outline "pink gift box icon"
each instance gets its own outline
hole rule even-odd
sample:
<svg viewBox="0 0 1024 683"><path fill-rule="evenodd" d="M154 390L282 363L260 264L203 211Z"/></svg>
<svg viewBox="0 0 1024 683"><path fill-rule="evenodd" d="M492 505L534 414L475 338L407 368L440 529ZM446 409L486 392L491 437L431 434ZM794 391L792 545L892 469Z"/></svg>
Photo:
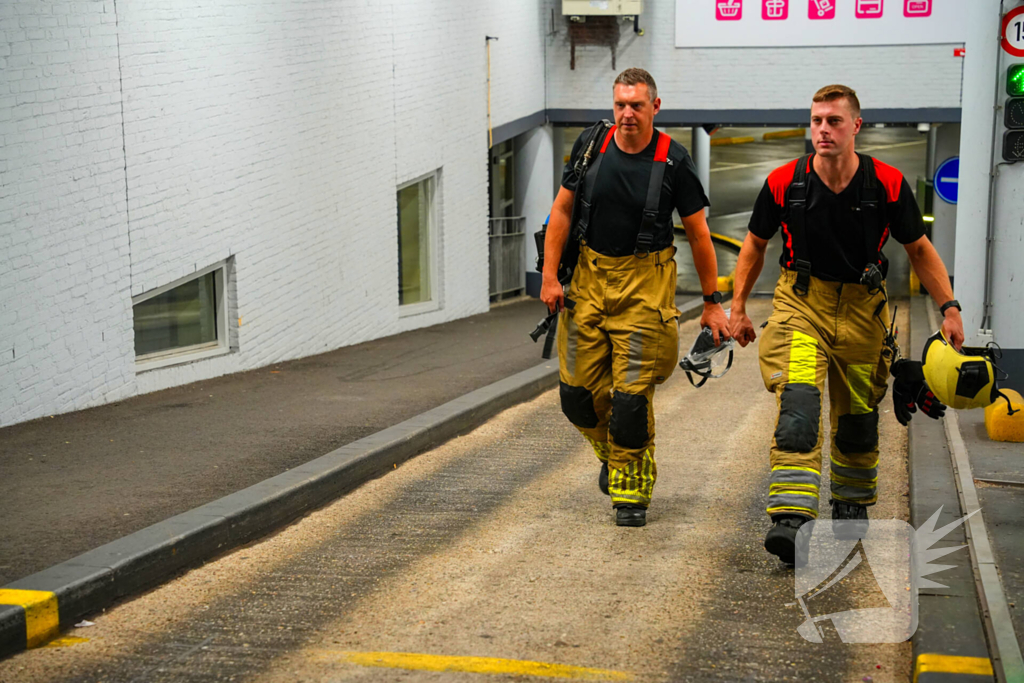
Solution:
<svg viewBox="0 0 1024 683"><path fill-rule="evenodd" d="M742 0L717 0L716 5L716 19L719 21L733 21L742 19Z"/></svg>
<svg viewBox="0 0 1024 683"><path fill-rule="evenodd" d="M809 0L808 5L808 18L814 20L829 20L835 18L836 5L834 0Z"/></svg>
<svg viewBox="0 0 1024 683"><path fill-rule="evenodd" d="M884 0L856 0L855 9L855 16L859 19L866 19L881 18L883 14L883 4Z"/></svg>
<svg viewBox="0 0 1024 683"><path fill-rule="evenodd" d="M932 12L932 0L904 0L904 16L909 18L926 17L930 16Z"/></svg>
<svg viewBox="0 0 1024 683"><path fill-rule="evenodd" d="M762 20L784 20L788 18L788 10L789 0L762 0Z"/></svg>

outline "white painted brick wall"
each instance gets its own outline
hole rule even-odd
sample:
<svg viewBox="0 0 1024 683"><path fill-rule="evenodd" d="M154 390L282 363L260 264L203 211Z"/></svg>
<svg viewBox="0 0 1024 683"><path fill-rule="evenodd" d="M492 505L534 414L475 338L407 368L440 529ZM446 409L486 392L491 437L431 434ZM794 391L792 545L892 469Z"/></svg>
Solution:
<svg viewBox="0 0 1024 683"><path fill-rule="evenodd" d="M129 260L115 18L112 2L86 2L57 6L37 0L0 2L0 425L119 399L135 392L132 327L129 292Z"/></svg>
<svg viewBox="0 0 1024 683"><path fill-rule="evenodd" d="M496 126L544 109L544 29L541 0L526 3L335 0L201 0L140 0L109 2L61 4L36 0L0 2L0 250L0 426L327 350L488 310L486 34L500 36L492 48L492 123ZM235 259L239 352L135 375L130 298L231 256ZM397 298L396 185L441 168L438 196L441 221L439 311L400 318Z"/></svg>
<svg viewBox="0 0 1024 683"><path fill-rule="evenodd" d="M657 82L665 109L787 109L808 107L812 95L820 86L840 82L856 89L863 108L959 107L962 59L954 56L950 45L813 48L745 48L681 49L675 47L675 0L645 2L641 22L646 35L635 37L631 24L622 23L615 71L611 65L611 53L607 47L589 45L576 47L576 70L570 70L570 47L565 19L560 14L561 0L545 0L556 12L557 35L547 39L547 108L611 108L611 85L617 72L634 65L649 70Z"/></svg>

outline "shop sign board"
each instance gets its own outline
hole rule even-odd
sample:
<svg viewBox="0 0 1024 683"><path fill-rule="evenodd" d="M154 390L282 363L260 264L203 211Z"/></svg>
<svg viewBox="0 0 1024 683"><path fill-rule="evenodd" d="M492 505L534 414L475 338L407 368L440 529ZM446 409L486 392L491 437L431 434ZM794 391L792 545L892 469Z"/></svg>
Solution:
<svg viewBox="0 0 1024 683"><path fill-rule="evenodd" d="M963 0L676 0L676 46L685 48L702 47L766 47L880 45L963 43L965 39L965 15L969 4Z"/></svg>

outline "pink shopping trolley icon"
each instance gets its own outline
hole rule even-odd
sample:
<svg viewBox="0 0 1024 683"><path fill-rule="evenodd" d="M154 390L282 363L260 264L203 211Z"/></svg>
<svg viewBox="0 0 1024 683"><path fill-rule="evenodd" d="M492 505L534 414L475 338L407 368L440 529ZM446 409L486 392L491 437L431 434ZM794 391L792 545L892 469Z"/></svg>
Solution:
<svg viewBox="0 0 1024 683"><path fill-rule="evenodd" d="M733 21L742 19L742 0L716 0L716 19L719 21Z"/></svg>
<svg viewBox="0 0 1024 683"><path fill-rule="evenodd" d="M836 6L836 0L809 0L808 5L808 17L812 20L829 20L835 18Z"/></svg>
<svg viewBox="0 0 1024 683"><path fill-rule="evenodd" d="M856 0L855 9L855 16L859 19L866 19L881 18L883 14L883 4L884 0Z"/></svg>
<svg viewBox="0 0 1024 683"><path fill-rule="evenodd" d="M788 18L789 0L762 0L762 20L785 20Z"/></svg>
<svg viewBox="0 0 1024 683"><path fill-rule="evenodd" d="M904 16L909 18L926 17L930 16L932 12L932 0L904 0Z"/></svg>

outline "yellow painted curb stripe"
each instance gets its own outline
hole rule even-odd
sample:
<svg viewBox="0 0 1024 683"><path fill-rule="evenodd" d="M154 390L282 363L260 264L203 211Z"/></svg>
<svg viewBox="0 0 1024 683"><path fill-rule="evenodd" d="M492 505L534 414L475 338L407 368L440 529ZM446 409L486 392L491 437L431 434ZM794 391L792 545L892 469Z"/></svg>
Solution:
<svg viewBox="0 0 1024 683"><path fill-rule="evenodd" d="M763 140L783 139L788 138L804 137L806 134L806 128L799 128L797 129L791 129L764 133L762 137Z"/></svg>
<svg viewBox="0 0 1024 683"><path fill-rule="evenodd" d="M359 666L430 671L449 671L501 675L512 675L599 681L633 681L633 675L625 672L530 661L480 657L434 655L413 653L329 651L321 651L316 655L322 659L339 659Z"/></svg>
<svg viewBox="0 0 1024 683"><path fill-rule="evenodd" d="M26 647L33 648L44 644L50 639L59 634L58 602L56 594L48 591L42 591L7 589L0 589L0 605L14 605L22 607L25 611L26 633Z"/></svg>
<svg viewBox="0 0 1024 683"><path fill-rule="evenodd" d="M918 655L915 665L913 683L917 683L919 674L930 672L939 673L982 675L993 676L994 672L989 658L977 657L953 656L930 653Z"/></svg>

